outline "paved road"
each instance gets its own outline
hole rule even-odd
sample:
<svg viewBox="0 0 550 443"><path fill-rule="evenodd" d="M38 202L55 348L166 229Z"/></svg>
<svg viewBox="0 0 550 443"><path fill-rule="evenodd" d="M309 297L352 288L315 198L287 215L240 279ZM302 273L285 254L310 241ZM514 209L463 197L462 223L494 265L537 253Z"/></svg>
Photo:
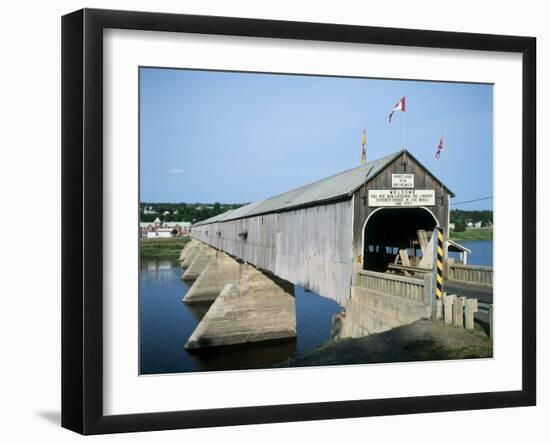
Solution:
<svg viewBox="0 0 550 443"><path fill-rule="evenodd" d="M456 294L460 296L464 296L468 298L477 298L479 302L488 303L493 303L493 293L492 288L488 288L475 285L466 284L455 282L445 282L444 280L443 289L444 291L451 294Z"/></svg>

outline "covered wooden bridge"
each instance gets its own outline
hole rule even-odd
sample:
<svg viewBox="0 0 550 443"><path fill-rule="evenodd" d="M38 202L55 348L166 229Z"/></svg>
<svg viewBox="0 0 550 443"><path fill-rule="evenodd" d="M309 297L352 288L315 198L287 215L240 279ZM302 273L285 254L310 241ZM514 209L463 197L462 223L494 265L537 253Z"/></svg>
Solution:
<svg viewBox="0 0 550 443"><path fill-rule="evenodd" d="M191 232L194 238L230 255L298 285L343 304L350 295L355 273L360 270L386 271L401 249L420 255L422 250L417 231L432 232L437 225L446 230L449 220L449 201L453 194L415 158L405 149L350 170L262 201L256 202L193 225Z"/></svg>
<svg viewBox="0 0 550 443"><path fill-rule="evenodd" d="M190 302L212 299L216 300L187 344L191 348L271 338L291 337L296 335L293 285L297 285L338 302L345 310L333 323L334 336L359 336L381 331L434 315L434 272L435 228L446 234L449 223L449 209L452 192L431 173L408 150L402 150L353 169L194 224L190 230L195 244L182 254L182 263L187 269L182 278L196 281L183 301ZM461 251L461 246L444 240L445 266L450 270L450 261L446 261L447 247ZM483 274L486 281L492 281L492 270ZM453 275L460 275L458 267Z"/></svg>

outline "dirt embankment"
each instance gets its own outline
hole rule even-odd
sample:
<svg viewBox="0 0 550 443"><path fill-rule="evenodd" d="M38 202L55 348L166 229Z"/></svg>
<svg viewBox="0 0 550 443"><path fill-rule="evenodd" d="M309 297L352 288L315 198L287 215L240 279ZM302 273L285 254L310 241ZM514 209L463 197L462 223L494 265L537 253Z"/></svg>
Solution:
<svg viewBox="0 0 550 443"><path fill-rule="evenodd" d="M492 341L486 334L482 328L477 325L474 330L467 330L427 320L420 321L384 332L360 338L348 339L330 343L314 350L303 356L295 358L282 365L292 367L307 366L376 363L438 360L482 358L491 358L493 353Z"/></svg>

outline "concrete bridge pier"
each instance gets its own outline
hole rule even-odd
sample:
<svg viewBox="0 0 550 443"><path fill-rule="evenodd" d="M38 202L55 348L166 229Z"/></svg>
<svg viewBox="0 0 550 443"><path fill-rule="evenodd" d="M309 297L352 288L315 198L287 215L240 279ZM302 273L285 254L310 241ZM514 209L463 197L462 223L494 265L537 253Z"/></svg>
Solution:
<svg viewBox="0 0 550 443"><path fill-rule="evenodd" d="M240 276L237 282L226 284L185 345L185 349L192 349L248 343L270 340L291 339L296 337L296 315L294 293L294 286L289 282L263 273L250 265L240 265Z"/></svg>
<svg viewBox="0 0 550 443"><path fill-rule="evenodd" d="M181 267L184 268L188 268L199 251L201 244L201 243L195 240L195 241L190 244L189 248L185 250L183 257L183 259L180 263Z"/></svg>
<svg viewBox="0 0 550 443"><path fill-rule="evenodd" d="M196 250L197 252L193 255L193 259L187 268L182 275L181 279L186 281L193 280L197 279L209 263L215 259L216 254L216 250L208 246L198 246Z"/></svg>
<svg viewBox="0 0 550 443"><path fill-rule="evenodd" d="M227 283L238 283L240 279L240 266L238 262L225 253L218 252L214 258L209 262L192 285L182 300L185 303L194 303L199 302L212 301L216 299Z"/></svg>
<svg viewBox="0 0 550 443"><path fill-rule="evenodd" d="M198 244L198 241L194 239L190 239L192 240L188 241L180 252L178 259L179 262L182 263L189 251Z"/></svg>

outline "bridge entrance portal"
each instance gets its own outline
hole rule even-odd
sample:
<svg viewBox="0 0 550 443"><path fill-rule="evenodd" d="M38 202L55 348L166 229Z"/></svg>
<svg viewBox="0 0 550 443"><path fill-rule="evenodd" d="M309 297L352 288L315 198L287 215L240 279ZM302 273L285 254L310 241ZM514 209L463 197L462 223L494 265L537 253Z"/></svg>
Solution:
<svg viewBox="0 0 550 443"><path fill-rule="evenodd" d="M413 266L417 266L422 256L422 250L418 235L419 230L426 231L428 241L434 229L439 223L431 211L422 207L411 207L409 208L380 208L371 213L365 223L363 230L363 269L381 272L385 272L390 264L395 263L400 260L400 250L402 255Z"/></svg>

